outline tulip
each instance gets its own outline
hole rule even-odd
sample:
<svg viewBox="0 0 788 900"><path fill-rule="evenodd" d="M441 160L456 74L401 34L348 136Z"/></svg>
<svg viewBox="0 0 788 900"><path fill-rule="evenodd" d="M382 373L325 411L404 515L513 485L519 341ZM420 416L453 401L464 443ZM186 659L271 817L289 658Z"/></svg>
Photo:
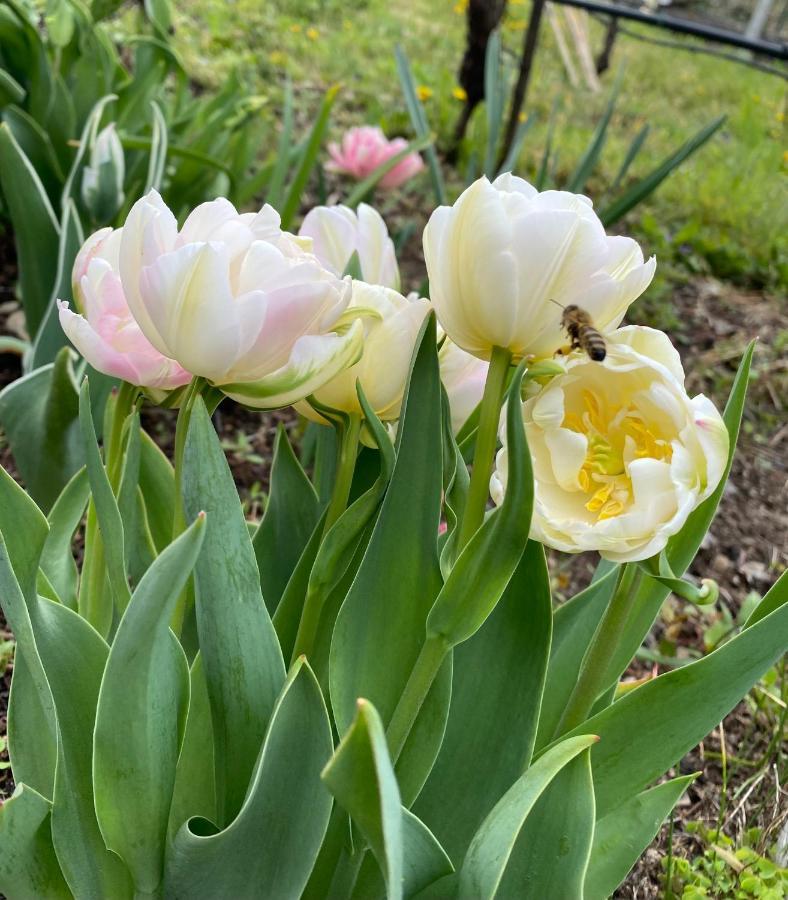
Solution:
<svg viewBox="0 0 788 900"><path fill-rule="evenodd" d="M328 150L332 160L326 165L330 171L347 173L357 180L363 180L385 162L404 150L408 145L406 139L399 137L388 141L381 128L372 126L361 126L348 130L342 140L341 146L334 142L328 144ZM384 175L378 183L384 189L398 187L423 169L424 164L419 154L415 152L409 154Z"/></svg>
<svg viewBox="0 0 788 900"><path fill-rule="evenodd" d="M488 363L466 352L456 345L450 338L446 337L439 352L439 359L441 378L449 400L452 428L455 437L481 401L489 366Z"/></svg>
<svg viewBox="0 0 788 900"><path fill-rule="evenodd" d="M259 408L281 407L302 399L356 361L361 352L363 326L346 312L350 297L350 279L341 279L324 268L315 256L304 249L306 241L281 231L279 215L268 205L258 213L239 214L228 200L220 199L199 205L187 218L180 230L172 213L154 190L133 205L122 231L119 273L128 305L143 334L163 354L175 360L194 375L201 376L237 400Z"/></svg>
<svg viewBox="0 0 788 900"><path fill-rule="evenodd" d="M703 394L690 399L684 388L684 374L676 351L662 332L640 327L626 327L609 336L605 362L593 362L580 351L566 358L565 373L552 378L537 394L523 402L523 419L533 462L535 489L531 537L566 553L597 550L604 558L618 562L640 561L659 553L684 524L692 511L715 490L727 465L729 436L719 412ZM506 488L508 460L504 433L490 485L494 503L501 504Z"/></svg>
<svg viewBox="0 0 788 900"><path fill-rule="evenodd" d="M344 275L354 253L358 254L362 280L368 283L381 285L398 290L400 285L400 279L394 246L382 217L374 208L362 202L355 211L343 205L315 207L307 213L299 232L299 236L311 238L312 250L323 266L339 276Z"/></svg>
<svg viewBox="0 0 788 900"><path fill-rule="evenodd" d="M126 302L119 276L119 253L122 231L105 228L92 235L77 255L72 273L73 295L85 316L72 312L67 301L58 300L59 318L64 332L83 357L97 370L135 385L156 390L167 390L186 384L192 376L173 360L163 355L150 344L133 318Z"/></svg>
<svg viewBox="0 0 788 900"><path fill-rule="evenodd" d="M562 306L577 304L589 313L598 331L613 331L620 323L629 305L645 290L654 275L655 259L645 262L638 244L628 237L608 237L588 198L563 191L539 192L526 181L507 173L490 182L482 177L465 190L452 207L443 206L434 211L424 231L424 250L430 284L430 295L442 327L459 346L482 359L490 359L495 347L509 352L514 360L549 357L569 342L561 324Z"/></svg>
<svg viewBox="0 0 788 900"><path fill-rule="evenodd" d="M383 422L391 422L399 417L415 342L424 319L430 308L429 301L413 296L407 298L391 289L354 280L352 284L352 300L348 312L363 316L364 335L364 350L359 361L313 392L314 399L323 406L348 414L363 415L355 386L358 379L370 407ZM326 421L305 401L296 407L307 417L318 422Z"/></svg>
<svg viewBox="0 0 788 900"><path fill-rule="evenodd" d="M125 175L125 163L122 145L113 124L109 124L98 134L91 148L89 165L85 166L82 174L81 193L83 202L96 222L107 222L114 218L123 203L125 196L123 188Z"/></svg>

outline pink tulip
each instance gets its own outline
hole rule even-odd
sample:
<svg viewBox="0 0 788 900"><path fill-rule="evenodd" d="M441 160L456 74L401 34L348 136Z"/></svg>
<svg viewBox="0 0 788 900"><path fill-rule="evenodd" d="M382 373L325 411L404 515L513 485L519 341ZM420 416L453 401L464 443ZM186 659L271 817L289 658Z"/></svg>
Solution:
<svg viewBox="0 0 788 900"><path fill-rule="evenodd" d="M156 350L143 334L129 310L118 273L119 264L118 255L122 229L105 228L91 236L77 255L72 276L74 296L85 315L74 313L66 301L58 300L60 323L69 340L93 367L103 373L142 387L160 390L168 390L188 383L191 375L179 365Z"/></svg>
<svg viewBox="0 0 788 900"><path fill-rule="evenodd" d="M328 165L329 170L349 174L357 180L363 180L382 164L405 149L409 142L400 137L388 140L380 127L360 126L347 131L342 140L341 146L336 143L329 143L328 148L332 160ZM395 188L402 184L425 167L420 155L415 152L409 154L381 178L379 185L384 188Z"/></svg>

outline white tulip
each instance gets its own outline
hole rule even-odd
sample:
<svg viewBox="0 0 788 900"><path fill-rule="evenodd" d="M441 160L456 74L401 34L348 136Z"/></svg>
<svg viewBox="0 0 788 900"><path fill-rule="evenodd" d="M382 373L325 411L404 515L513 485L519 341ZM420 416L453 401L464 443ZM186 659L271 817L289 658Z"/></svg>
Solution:
<svg viewBox="0 0 788 900"><path fill-rule="evenodd" d="M718 486L728 459L729 435L718 411L706 396L688 397L684 388L684 374L676 351L663 333L648 328L626 327L607 337L608 353L603 363L591 361L578 351L567 358L565 373L554 377L536 394L523 403L523 417L534 468L535 492L531 537L555 549L570 552L594 550L609 560L624 562L646 559L660 552L685 523L689 515ZM507 481L508 462L505 432L500 433L505 446L499 451L490 491L496 504L502 503Z"/></svg>
<svg viewBox="0 0 788 900"><path fill-rule="evenodd" d="M124 226L119 255L120 275L127 303L142 332L154 347L193 374L205 378L239 401L261 408L287 405L309 394L359 358L363 336L362 324L345 314L350 300L350 279L341 279L325 269L314 255L303 250L305 242L281 231L278 213L267 205L259 213L239 214L228 200L220 199L198 206L187 218L180 231L173 215L155 190L134 204Z"/></svg>
<svg viewBox="0 0 788 900"><path fill-rule="evenodd" d="M362 202L355 211L343 205L315 207L307 213L299 232L300 236L312 239L312 251L326 268L340 276L345 272L354 252L358 253L362 279L367 282L399 290L400 280L394 246L383 219L375 209Z"/></svg>
<svg viewBox="0 0 788 900"><path fill-rule="evenodd" d="M355 382L359 381L369 404L378 417L385 422L396 420L399 416L415 343L424 319L430 308L429 301L413 296L407 298L392 289L353 280L351 305L348 312L362 316L365 334L363 354L358 362L335 377L313 393L315 400L325 407L351 414L362 414L357 394ZM320 422L325 420L305 401L296 407L307 417Z"/></svg>
<svg viewBox="0 0 788 900"><path fill-rule="evenodd" d="M616 329L630 304L645 290L654 275L655 259L645 262L639 245L631 238L607 236L587 197L561 191L539 192L526 181L506 173L491 183L483 177L466 189L452 207L439 207L432 215L424 231L424 252L429 276L430 295L442 327L459 346L482 359L489 359L494 346L509 350L515 359L549 357L569 342L561 324L561 307L576 303L588 312L600 332Z"/></svg>

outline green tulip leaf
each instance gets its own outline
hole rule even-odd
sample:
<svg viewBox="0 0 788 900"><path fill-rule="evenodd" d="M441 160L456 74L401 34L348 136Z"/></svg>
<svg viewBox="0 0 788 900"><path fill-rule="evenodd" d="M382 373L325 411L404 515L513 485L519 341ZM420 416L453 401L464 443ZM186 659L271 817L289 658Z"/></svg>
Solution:
<svg viewBox="0 0 788 900"><path fill-rule="evenodd" d="M271 487L265 512L253 539L253 545L260 575L263 596L269 611L273 615L296 565L308 542L320 517L320 506L317 494L294 453L283 425L279 426L276 437L271 474Z"/></svg>
<svg viewBox="0 0 788 900"><path fill-rule="evenodd" d="M61 872L52 845L50 826L51 803L29 786L19 782L13 796L0 805L0 890L5 896L19 900L70 900L71 894Z"/></svg>
<svg viewBox="0 0 788 900"><path fill-rule="evenodd" d="M788 570L786 570L760 601L747 620L744 627L749 628L780 607L788 600Z"/></svg>
<svg viewBox="0 0 788 900"><path fill-rule="evenodd" d="M13 226L19 266L20 292L28 333L34 338L46 313L57 272L59 225L44 187L32 164L19 145L7 123L0 124L0 186Z"/></svg>
<svg viewBox="0 0 788 900"><path fill-rule="evenodd" d="M506 494L503 503L485 521L457 559L427 618L427 635L441 638L451 647L468 639L480 628L501 597L523 554L529 536L533 498L533 480L531 460L522 419L520 392L523 368L512 380L506 414L507 439L510 463Z"/></svg>
<svg viewBox="0 0 788 900"><path fill-rule="evenodd" d="M330 653L329 674L331 700L340 736L352 725L358 696L368 697L385 722L389 722L424 643L426 618L442 586L437 547L442 477L440 417L434 414L440 408L441 386L437 359L435 319L430 315L423 326L416 347L401 418L393 473L365 554L352 585L337 616ZM409 807L423 784L440 746L449 705L451 662L448 656L431 688L396 768L405 805Z"/></svg>
<svg viewBox="0 0 788 900"><path fill-rule="evenodd" d="M506 878L509 865L518 848L518 839L539 799L559 772L581 753L588 750L597 739L594 735L588 734L564 740L549 750L521 775L488 815L473 838L460 870L459 900L490 900L497 895ZM513 896L503 892L500 896Z"/></svg>
<svg viewBox="0 0 788 900"><path fill-rule="evenodd" d="M587 900L603 900L612 895L649 844L682 794L695 778L694 773L664 783L628 798L618 807L596 821L591 857L585 879L583 895Z"/></svg>
<svg viewBox="0 0 788 900"><path fill-rule="evenodd" d="M8 748L12 769L16 782L29 785L46 797L51 798L54 792L54 782L57 759L57 741L54 709L48 687L44 681L44 692L41 686L43 677L36 668L41 660L34 661L29 667L17 641L8 705L7 720ZM2 607L8 620L6 601Z"/></svg>
<svg viewBox="0 0 788 900"><path fill-rule="evenodd" d="M106 844L129 866L137 893L155 893L163 877L164 852L177 764L188 705L188 669L185 656L169 628L173 612L202 546L205 523L201 517L158 557L139 584L121 620L111 648L99 696L94 741L94 778L98 818Z"/></svg>
<svg viewBox="0 0 788 900"><path fill-rule="evenodd" d="M72 367L72 350L63 347L53 364L46 365L14 381L0 392L0 422L21 476L30 494L43 510L48 511L72 476L84 464L84 452L78 424L78 392Z"/></svg>
<svg viewBox="0 0 788 900"><path fill-rule="evenodd" d="M82 468L73 476L57 499L48 516L49 530L42 552L40 563L41 568L55 589L60 600L72 609L76 609L78 573L77 567L71 548L74 535L84 515L90 492L90 487L86 469Z"/></svg>
<svg viewBox="0 0 788 900"><path fill-rule="evenodd" d="M332 739L329 718L319 687L305 660L300 659L291 670L272 714L247 795L237 816L226 829L219 831L206 819L192 819L181 827L168 851L165 896L195 900L223 897L248 898L264 896L296 900L301 896L323 840L331 809L331 798L320 779L320 772L332 753Z"/></svg>
<svg viewBox="0 0 788 900"><path fill-rule="evenodd" d="M23 109L17 106L3 104L2 119L8 126L21 150L30 162L45 189L50 202L55 204L59 202L60 191L64 177L50 138L38 122ZM0 91L2 88L3 77L0 69ZM13 99L12 103L19 102Z"/></svg>
<svg viewBox="0 0 788 900"><path fill-rule="evenodd" d="M589 719L575 730L598 734L603 740L591 751L598 816L603 817L659 777L712 730L786 650L788 627L788 592L784 592L781 605L704 658L663 675L639 687Z"/></svg>
<svg viewBox="0 0 788 900"><path fill-rule="evenodd" d="M168 459L144 430L141 434L141 444L139 482L143 497L148 527L158 553L170 543L173 529L173 513L175 502L174 471Z"/></svg>
<svg viewBox="0 0 788 900"><path fill-rule="evenodd" d="M462 859L473 835L487 814L531 761L550 647L551 607L549 576L541 544L530 542L498 605L478 632L454 651L451 707L446 732L436 763L413 809L431 827L453 860Z"/></svg>
<svg viewBox="0 0 788 900"><path fill-rule="evenodd" d="M210 705L202 659L199 652L191 666L189 707L182 747L178 760L168 830L171 838L190 817L200 817L212 821L216 820L216 800L213 743L213 734Z"/></svg>
<svg viewBox="0 0 788 900"><path fill-rule="evenodd" d="M184 512L189 521L203 511L207 514L207 536L195 569L197 627L211 705L215 741L216 783L219 825L224 826L233 820L242 806L270 717L285 677L284 662L274 629L263 599L254 552L234 481L204 402L198 397L193 409L184 452L183 471Z"/></svg>

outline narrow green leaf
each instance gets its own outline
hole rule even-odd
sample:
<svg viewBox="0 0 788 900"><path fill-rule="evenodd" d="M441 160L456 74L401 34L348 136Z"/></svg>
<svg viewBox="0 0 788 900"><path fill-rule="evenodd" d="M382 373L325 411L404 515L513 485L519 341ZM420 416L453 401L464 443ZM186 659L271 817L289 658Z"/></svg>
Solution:
<svg viewBox="0 0 788 900"><path fill-rule="evenodd" d="M19 268L20 292L28 333L34 338L45 315L55 278L58 254L59 230L57 219L40 178L19 145L7 123L0 124L0 185L13 227Z"/></svg>
<svg viewBox="0 0 788 900"><path fill-rule="evenodd" d="M168 852L165 891L167 897L200 900L219 896L237 898L264 895L288 900L300 898L323 840L331 809L331 799L320 779L320 772L333 750L329 717L316 680L305 661L299 660L290 672L275 707L243 806L231 825L219 833L206 819L193 819L182 826Z"/></svg>
<svg viewBox="0 0 788 900"><path fill-rule="evenodd" d="M651 172L600 212L600 218L606 227L614 224L648 196L681 164L712 137L725 121L726 116L720 116L701 129L674 153L666 159Z"/></svg>
<svg viewBox="0 0 788 900"><path fill-rule="evenodd" d="M188 674L185 656L168 626L178 600L197 558L203 541L205 522L202 516L157 558L138 586L122 618L110 651L98 701L94 741L94 777L97 815L106 844L129 866L137 894L152 894L158 890L163 876L164 854L175 775L188 703Z"/></svg>
<svg viewBox="0 0 788 900"><path fill-rule="evenodd" d="M499 170L498 174L502 174L506 172L514 172L518 162L526 137L537 120L536 113L530 113L524 120L519 123L510 149Z"/></svg>
<svg viewBox="0 0 788 900"><path fill-rule="evenodd" d="M23 109L13 105L7 105L2 110L2 119L9 127L21 150L30 162L45 189L50 202L54 204L58 203L64 177L50 137L38 122Z"/></svg>
<svg viewBox="0 0 788 900"><path fill-rule="evenodd" d="M533 501L533 480L531 460L522 419L520 392L522 373L521 368L511 383L506 415L510 468L505 499L501 506L489 516L475 534L454 565L427 618L427 634L442 638L452 647L474 635L492 611L503 593L523 554L528 539Z"/></svg>
<svg viewBox="0 0 788 900"><path fill-rule="evenodd" d="M624 803L596 822L591 858L585 880L583 895L586 900L603 900L613 894L650 843L682 794L695 778L694 773L664 783L628 798Z"/></svg>
<svg viewBox="0 0 788 900"><path fill-rule="evenodd" d="M184 453L183 472L184 510L188 521L204 510L207 515L207 533L203 549L195 569L197 626L210 699L215 739L217 803L220 827L229 823L241 808L271 713L285 677L283 660L275 632L263 600L253 548L234 481L204 402L199 397L193 409Z"/></svg>
<svg viewBox="0 0 788 900"><path fill-rule="evenodd" d="M539 798L562 769L598 739L591 734L566 739L548 751L517 780L492 810L474 836L460 870L459 900L475 900L495 897L502 885L519 836Z"/></svg>
<svg viewBox="0 0 788 900"><path fill-rule="evenodd" d="M437 544L442 481L440 445L441 421L434 411L440 408L441 387L437 356L434 315L426 320L418 340L400 422L396 460L392 477L364 557L336 620L330 655L329 674L331 701L340 735L351 726L358 696L366 696L375 706L385 723L390 720L424 642L426 617L441 586ZM396 768L405 805L409 806L426 778L439 748L448 709L451 672L447 657L418 717L426 731L412 734ZM415 755L408 760L408 744Z"/></svg>
<svg viewBox="0 0 788 900"><path fill-rule="evenodd" d="M292 449L284 426L280 425L276 436L271 474L271 486L265 512L252 540L259 571L263 596L270 613L274 614L289 579L320 517L320 506L318 496Z"/></svg>
<svg viewBox="0 0 788 900"><path fill-rule="evenodd" d="M784 602L771 613L704 658L663 675L632 691L576 729L598 734L602 739L592 753L595 789L599 817L604 816L660 776L712 730L786 650L788 627L788 603Z"/></svg>
<svg viewBox="0 0 788 900"><path fill-rule="evenodd" d="M611 91L609 99L603 114L599 121L594 133L577 167L566 183L564 190L576 193L581 193L594 169L603 150L606 142L608 129L615 107L623 80L623 69L618 77Z"/></svg>
<svg viewBox="0 0 788 900"><path fill-rule="evenodd" d="M0 104L4 107L13 104L18 104L22 102L26 96L26 92L23 86L12 77L4 68L0 68Z"/></svg>
<svg viewBox="0 0 788 900"><path fill-rule="evenodd" d="M331 111L340 86L336 85L328 89L326 93L311 130L306 147L297 167L291 183L285 195L281 212L281 228L289 229L301 205L303 193L316 162L328 124Z"/></svg>
<svg viewBox="0 0 788 900"><path fill-rule="evenodd" d="M430 133L425 112L417 94L415 84L407 55L401 45L395 47L396 66L406 105L414 132L418 138L426 138ZM443 206L447 201L445 187L438 157L434 145L425 148L425 155L430 173L435 199L438 204Z"/></svg>
<svg viewBox="0 0 788 900"><path fill-rule="evenodd" d="M98 133L102 116L107 105L117 99L117 95L109 94L100 99L92 109L84 125L80 138L79 146L73 160L72 165L64 185L61 200L61 208L65 208L70 199L78 203L79 195L79 175L85 158Z"/></svg>
<svg viewBox="0 0 788 900"><path fill-rule="evenodd" d="M747 620L744 627L748 628L755 624L772 612L785 603L788 598L788 570L785 570L774 585L772 586L753 611Z"/></svg>
<svg viewBox="0 0 788 900"><path fill-rule="evenodd" d="M58 498L48 516L49 530L41 555L40 566L55 589L61 601L72 609L76 609L78 572L72 549L73 536L84 515L90 492L90 486L86 471L83 467L74 475Z"/></svg>
<svg viewBox="0 0 788 900"><path fill-rule="evenodd" d="M610 188L610 193L614 193L620 186L627 174L632 164L644 145L650 131L650 126L647 122L636 134L627 150L621 165L614 179Z"/></svg>
<svg viewBox="0 0 788 900"><path fill-rule="evenodd" d="M52 845L50 827L51 803L32 788L20 782L12 796L0 806L0 890L5 896L19 900L69 900L71 895L59 867Z"/></svg>
<svg viewBox="0 0 788 900"><path fill-rule="evenodd" d="M489 811L529 764L535 738L550 647L551 613L549 578L543 549L537 542L530 542L497 607L475 635L455 649L450 713L445 735L436 763L413 809L431 827L453 860L462 859L474 834Z"/></svg>
<svg viewBox="0 0 788 900"><path fill-rule="evenodd" d="M484 74L485 101L487 125L487 137L484 170L488 178L493 178L500 128L502 123L504 102L503 87L503 81L501 73L501 37L499 29L495 29L489 36L486 48Z"/></svg>
<svg viewBox="0 0 788 900"><path fill-rule="evenodd" d="M129 602L130 594L125 565L124 532L120 511L99 452L90 404L89 382L85 379L80 390L79 401L79 420L83 438L86 466L104 550L107 573L114 601L118 614L122 614Z"/></svg>

